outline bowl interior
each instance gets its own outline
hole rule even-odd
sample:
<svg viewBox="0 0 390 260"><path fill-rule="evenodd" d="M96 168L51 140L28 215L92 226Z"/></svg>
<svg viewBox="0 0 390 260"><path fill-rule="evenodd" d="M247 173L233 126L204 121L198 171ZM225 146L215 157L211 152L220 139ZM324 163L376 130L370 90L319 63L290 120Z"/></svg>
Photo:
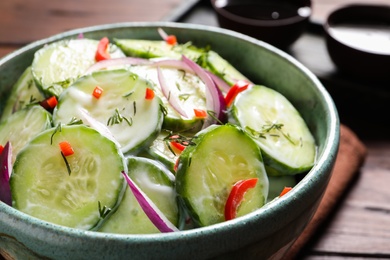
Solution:
<svg viewBox="0 0 390 260"><path fill-rule="evenodd" d="M91 27L67 32L31 44L7 56L0 60L0 111L2 111L4 102L12 86L27 66L31 64L34 52L45 44L66 38L73 38L82 32L86 38L100 39L105 36L118 38L161 39L156 29L161 26L168 34L175 34L180 42L190 41L197 46L209 46L230 62L245 75L257 84L262 84L275 89L287 97L303 116L314 136L318 146L318 153L316 165L302 180L291 193L276 202L246 216L224 223L202 228L175 233L148 235L118 235L76 230L47 223L28 216L0 202L0 233L5 234L26 247L30 251L52 257L97 257L114 255L120 257L128 256L130 251L135 258L158 257L169 259L192 255L198 258L207 258L238 250L259 243L269 246L255 247L263 257L269 257L281 248L289 244L301 232L315 210L326 186L334 163L338 147L339 129L337 111L330 96L313 74L289 55L265 43L235 32L205 26L168 23L126 23ZM245 54L236 50L245 50ZM248 250L244 252L254 253Z"/></svg>

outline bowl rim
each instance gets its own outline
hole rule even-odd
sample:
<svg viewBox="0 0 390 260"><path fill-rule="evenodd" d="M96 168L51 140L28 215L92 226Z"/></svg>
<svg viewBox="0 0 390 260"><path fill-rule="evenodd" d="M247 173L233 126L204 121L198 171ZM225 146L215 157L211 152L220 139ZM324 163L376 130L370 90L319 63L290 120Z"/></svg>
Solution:
<svg viewBox="0 0 390 260"><path fill-rule="evenodd" d="M0 59L0 67L17 56L30 50L61 39L78 35L81 33L86 33L124 28L148 28L152 27L156 28L160 27L165 28L199 30L221 34L241 39L243 41L265 48L291 63L304 73L315 85L323 98L328 109L329 121L328 119L329 132L326 138L322 154L318 156L318 159L310 172L295 186L293 190L278 200L268 204L257 210L242 217L225 222L199 228L177 232L158 234L115 234L76 229L62 226L44 221L28 215L0 202L0 215L3 215L4 221L10 221L15 225L29 222L34 228L42 228L52 232L61 232L62 234L71 238L79 238L105 241L108 239L116 241L126 241L139 244L148 243L157 243L173 241L187 237L195 238L201 238L208 234L212 234L216 232L225 233L228 227L229 232L236 232L246 224L258 222L262 215L266 213L275 216L276 212L283 211L284 204L293 204L296 199L306 192L306 187L312 186L316 182L322 181L324 176L316 175L316 172L321 171L321 167L325 165L327 160L334 160L338 150L339 140L339 120L336 108L330 95L316 76L306 67L294 58L285 52L269 44L246 35L226 29L205 25L189 24L185 24L173 22L122 22L85 27L71 30L48 37L31 43L7 55Z"/></svg>
<svg viewBox="0 0 390 260"><path fill-rule="evenodd" d="M310 8L310 13L306 16L302 16L298 15L286 18L274 20L261 20L249 18L244 17L230 12L223 8L217 6L216 3L219 0L211 0L211 4L213 8L217 14L227 20L229 20L238 24L251 26L264 27L279 27L299 23L305 21L309 19L312 12L311 8L311 4L307 4L301 7L306 7Z"/></svg>

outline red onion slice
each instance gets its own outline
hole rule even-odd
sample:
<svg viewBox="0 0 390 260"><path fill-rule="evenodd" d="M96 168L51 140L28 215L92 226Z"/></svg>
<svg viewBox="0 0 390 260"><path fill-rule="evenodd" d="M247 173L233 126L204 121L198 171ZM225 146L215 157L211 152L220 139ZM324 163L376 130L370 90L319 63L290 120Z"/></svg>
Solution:
<svg viewBox="0 0 390 260"><path fill-rule="evenodd" d="M208 111L212 111L215 113L215 117L223 121L225 116L224 113L225 109L226 111L226 106L224 98L221 91L216 85L207 72L201 67L193 61L189 59L183 55L182 58L183 62L193 69L196 75L203 81L206 86L206 107ZM209 116L202 127L205 128L210 125L216 123L215 119Z"/></svg>
<svg viewBox="0 0 390 260"><path fill-rule="evenodd" d="M147 59L131 57L124 57L120 58L116 58L104 60L98 62L89 67L85 73L86 74L92 73L92 72L110 67L116 66L133 65L146 65L151 64L151 61L147 60Z"/></svg>
<svg viewBox="0 0 390 260"><path fill-rule="evenodd" d="M166 217L150 199L131 179L123 170L122 174L126 180L130 188L141 207L145 213L154 225L163 233L179 231L179 229L169 221Z"/></svg>
<svg viewBox="0 0 390 260"><path fill-rule="evenodd" d="M158 60L153 62L152 66L169 67L174 68L179 70L183 70L190 73L195 74L195 73L192 68L182 61L181 60L169 59L161 59L163 60Z"/></svg>
<svg viewBox="0 0 390 260"><path fill-rule="evenodd" d="M161 70L160 67L157 67L158 78L161 89L163 94L168 101L171 106L181 115L184 117L188 118L188 116L185 110L181 107L180 102L177 96L173 95L171 95L171 92L168 85L166 83L165 79Z"/></svg>
<svg viewBox="0 0 390 260"><path fill-rule="evenodd" d="M10 142L7 142L1 154L0 155L0 201L2 201L7 204L7 205L12 206L12 200L11 191L9 183L9 181L12 169L12 148Z"/></svg>
<svg viewBox="0 0 390 260"><path fill-rule="evenodd" d="M231 86L228 84L222 79L218 76L209 71L207 71L208 74L214 82L222 92L226 93L230 90Z"/></svg>

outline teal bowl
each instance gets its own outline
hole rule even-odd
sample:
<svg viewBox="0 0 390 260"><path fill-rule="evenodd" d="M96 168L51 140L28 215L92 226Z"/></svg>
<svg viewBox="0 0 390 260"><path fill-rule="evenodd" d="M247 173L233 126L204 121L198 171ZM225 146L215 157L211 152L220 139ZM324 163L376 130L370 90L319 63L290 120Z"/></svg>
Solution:
<svg viewBox="0 0 390 260"><path fill-rule="evenodd" d="M285 95L299 111L305 120L314 136L318 147L318 152L315 165L288 194L256 211L234 220L202 228L171 233L146 235L126 235L110 234L79 230L56 225L31 217L0 202L0 254L9 259L194 259L254 259L281 258L307 225L317 208L327 186L336 158L339 142L339 120L335 106L330 96L313 73L289 55L270 45L245 35L219 28L187 24L165 23L126 23L97 26L70 31L32 43L0 59L0 112L12 86L27 66L31 64L34 52L44 45L61 39L75 37L82 32L87 37L98 39L103 37L160 39L156 28L161 27L170 34L175 34L180 42L192 41L195 45L202 46L209 45L218 52L253 81L273 88Z"/></svg>

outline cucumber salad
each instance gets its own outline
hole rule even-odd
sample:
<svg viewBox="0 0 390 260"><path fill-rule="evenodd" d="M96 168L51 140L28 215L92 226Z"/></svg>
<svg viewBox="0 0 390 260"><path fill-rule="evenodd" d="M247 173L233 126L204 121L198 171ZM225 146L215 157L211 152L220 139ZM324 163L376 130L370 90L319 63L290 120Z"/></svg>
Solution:
<svg viewBox="0 0 390 260"><path fill-rule="evenodd" d="M0 203L5 203L24 213L48 222L73 228L111 233L134 234L173 232L216 224L248 214L281 197L296 185L298 177L307 172L313 167L316 155L316 143L306 124L296 109L283 95L268 87L251 82L230 63L209 47L197 47L189 43L178 43L176 37L158 29L161 40L123 39L87 39L82 35L48 44L36 51L32 62L13 86L0 118Z"/></svg>

